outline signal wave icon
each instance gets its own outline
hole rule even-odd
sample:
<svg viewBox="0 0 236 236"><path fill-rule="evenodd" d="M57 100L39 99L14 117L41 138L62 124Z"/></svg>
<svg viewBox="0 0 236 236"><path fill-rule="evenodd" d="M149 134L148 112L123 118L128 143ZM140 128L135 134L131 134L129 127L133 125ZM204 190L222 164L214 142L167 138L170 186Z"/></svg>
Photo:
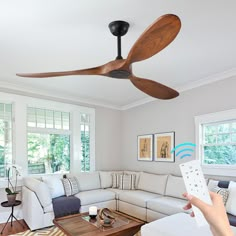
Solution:
<svg viewBox="0 0 236 236"><path fill-rule="evenodd" d="M178 145L174 148L171 150L171 154L172 153L176 151L176 156L179 156L180 154L180 159L182 159L186 157L190 157L193 155L188 152L194 153L192 152L194 152L194 149L190 147L196 147L196 144L189 142L185 142L183 143L182 143ZM180 147L184 147L184 148L178 151L177 149L182 148Z"/></svg>

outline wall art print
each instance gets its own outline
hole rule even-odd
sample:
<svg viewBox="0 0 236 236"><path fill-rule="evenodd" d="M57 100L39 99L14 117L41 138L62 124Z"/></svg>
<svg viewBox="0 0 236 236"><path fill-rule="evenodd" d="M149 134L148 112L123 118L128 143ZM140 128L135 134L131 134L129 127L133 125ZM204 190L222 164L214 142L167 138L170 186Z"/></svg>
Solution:
<svg viewBox="0 0 236 236"><path fill-rule="evenodd" d="M155 161L166 162L175 162L175 152L171 153L171 150L174 148L175 144L175 133L173 132L167 132L163 133L158 133L154 134L154 159Z"/></svg>
<svg viewBox="0 0 236 236"><path fill-rule="evenodd" d="M139 135L137 140L138 142L138 151L137 149L138 155L138 160L145 161L152 161L153 159L153 135L151 134L149 135Z"/></svg>

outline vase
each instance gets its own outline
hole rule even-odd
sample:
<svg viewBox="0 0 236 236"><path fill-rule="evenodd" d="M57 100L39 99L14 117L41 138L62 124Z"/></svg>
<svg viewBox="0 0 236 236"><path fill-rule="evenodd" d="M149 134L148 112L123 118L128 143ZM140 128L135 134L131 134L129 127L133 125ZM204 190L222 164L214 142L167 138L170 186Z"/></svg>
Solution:
<svg viewBox="0 0 236 236"><path fill-rule="evenodd" d="M16 194L7 194L8 203L12 204L15 203L16 199Z"/></svg>

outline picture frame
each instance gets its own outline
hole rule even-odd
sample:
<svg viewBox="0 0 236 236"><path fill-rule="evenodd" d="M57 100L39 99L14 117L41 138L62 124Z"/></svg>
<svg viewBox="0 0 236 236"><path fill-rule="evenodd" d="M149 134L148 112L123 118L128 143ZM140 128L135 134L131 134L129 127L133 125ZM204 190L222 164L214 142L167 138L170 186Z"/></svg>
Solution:
<svg viewBox="0 0 236 236"><path fill-rule="evenodd" d="M174 148L175 144L175 132L166 132L162 133L158 133L154 134L154 161L165 162L175 162L175 152L171 153L171 150Z"/></svg>
<svg viewBox="0 0 236 236"><path fill-rule="evenodd" d="M153 136L152 134L149 134L145 135L139 135L137 138L137 148L138 160L143 161L152 161L153 159Z"/></svg>

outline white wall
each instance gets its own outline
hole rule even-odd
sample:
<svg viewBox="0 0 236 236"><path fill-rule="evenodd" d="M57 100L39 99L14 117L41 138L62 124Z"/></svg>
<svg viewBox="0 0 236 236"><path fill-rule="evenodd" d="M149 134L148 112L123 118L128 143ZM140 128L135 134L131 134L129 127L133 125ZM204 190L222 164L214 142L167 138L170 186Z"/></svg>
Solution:
<svg viewBox="0 0 236 236"><path fill-rule="evenodd" d="M236 108L236 77L234 77L203 86L181 93L179 97L175 99L166 101L158 100L154 102L122 112L122 117L122 169L130 169L141 170L150 172L167 173L180 174L179 168L178 166L182 160L176 159L175 163L148 162L142 161L137 161L137 135L148 134L152 134L162 132L175 131L175 145L187 141L195 143L195 135L194 116L204 114Z"/></svg>
<svg viewBox="0 0 236 236"><path fill-rule="evenodd" d="M96 111L96 126L95 130L96 140L95 146L96 154L96 170L119 170L121 167L121 127L121 112L115 110L103 108L98 108L97 106Z"/></svg>

